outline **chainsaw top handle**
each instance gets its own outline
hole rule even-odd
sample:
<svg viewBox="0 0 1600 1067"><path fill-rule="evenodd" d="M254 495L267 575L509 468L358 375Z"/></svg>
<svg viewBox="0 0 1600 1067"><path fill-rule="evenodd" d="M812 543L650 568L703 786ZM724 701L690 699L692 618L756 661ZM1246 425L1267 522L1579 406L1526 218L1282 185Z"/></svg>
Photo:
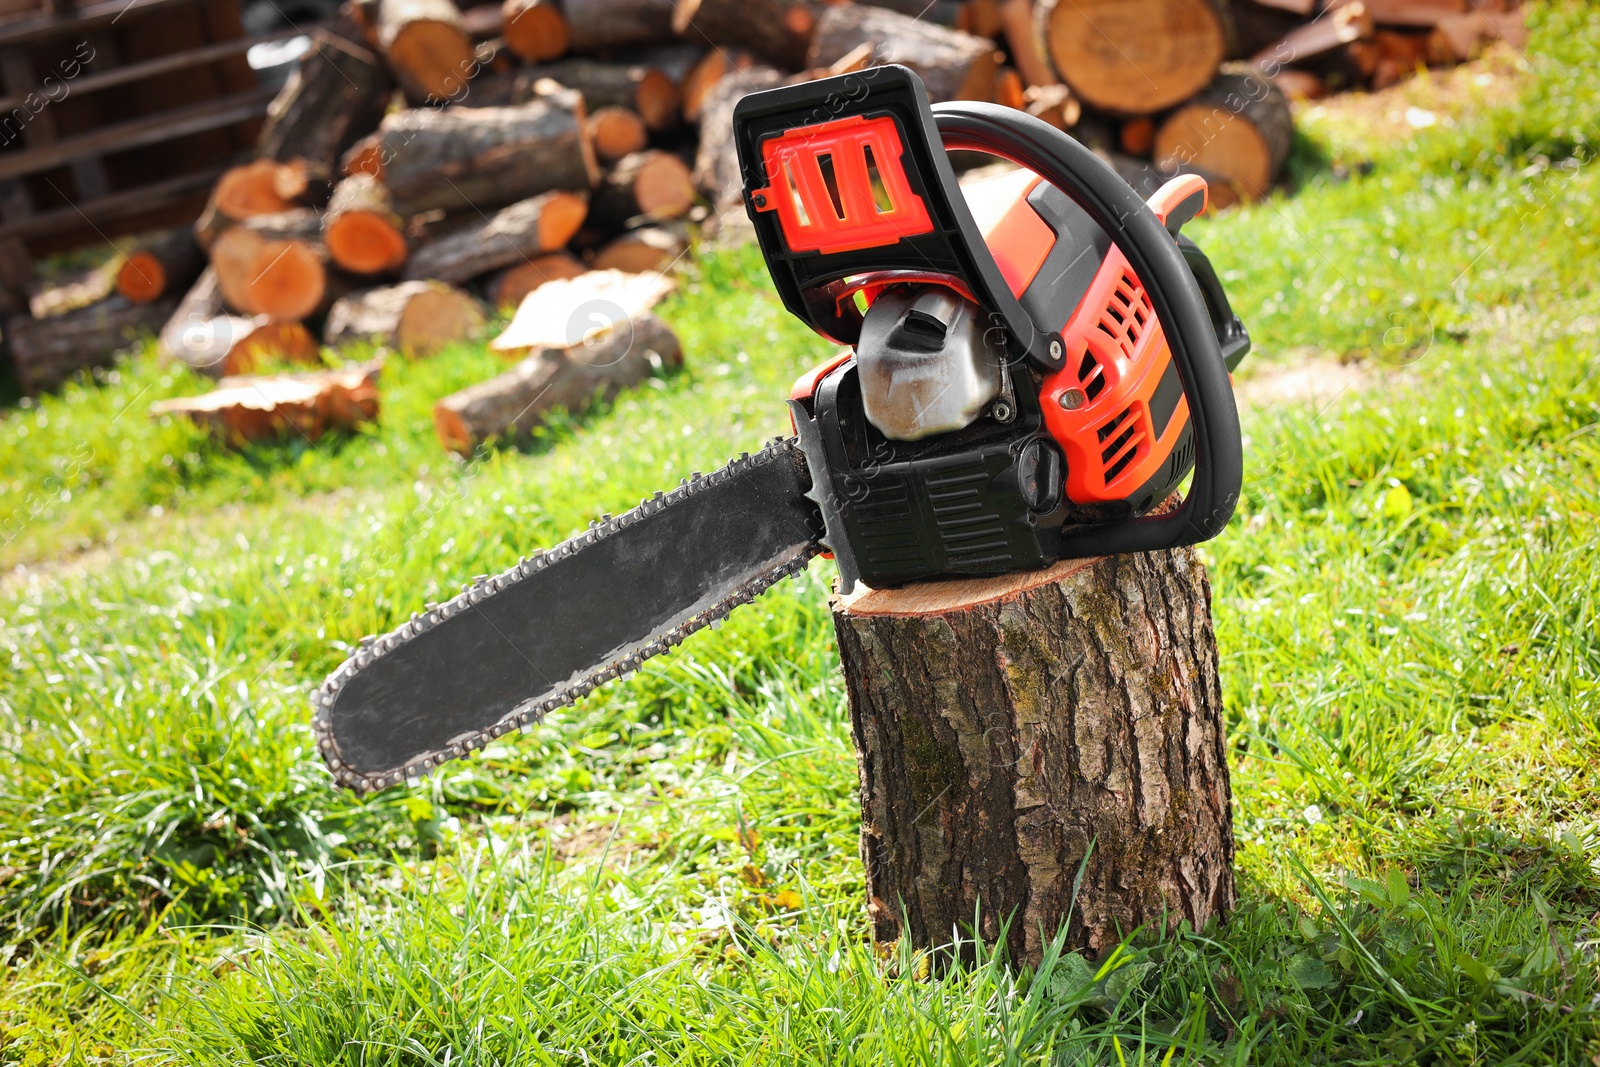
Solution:
<svg viewBox="0 0 1600 1067"><path fill-rule="evenodd" d="M925 86L912 70L888 65L748 95L735 105L734 132L749 213L775 284L788 309L824 336L851 346L858 341L862 317L841 300L853 278L885 271L935 275L956 283L993 317L1012 360L1048 374L1066 363L1060 334L1032 320L1007 285L956 182L947 151L970 149L1007 159L1036 173L1077 203L1122 252L1152 301L1188 401L1195 448L1192 483L1181 507L1164 515L1061 528L1061 559L1150 550L1197 543L1219 534L1233 513L1242 486L1242 449L1237 411L1213 318L1174 234L1109 166L1070 136L1023 112L987 103L949 103L930 108ZM1170 207L1174 228L1192 214L1186 198ZM842 169L831 181L823 166Z"/></svg>
<svg viewBox="0 0 1600 1067"><path fill-rule="evenodd" d="M995 104L957 102L934 105L933 117L945 148L985 152L1027 168L1067 194L1102 228L1127 259L1152 302L1188 398L1196 449L1192 482L1181 506L1172 513L1128 520L1108 526L1068 527L1062 530L1063 557L1150 550L1192 544L1217 536L1232 516L1241 492L1243 467L1241 432L1234 395L1212 317L1195 277L1168 227L1112 168L1074 138L1025 113Z"/></svg>

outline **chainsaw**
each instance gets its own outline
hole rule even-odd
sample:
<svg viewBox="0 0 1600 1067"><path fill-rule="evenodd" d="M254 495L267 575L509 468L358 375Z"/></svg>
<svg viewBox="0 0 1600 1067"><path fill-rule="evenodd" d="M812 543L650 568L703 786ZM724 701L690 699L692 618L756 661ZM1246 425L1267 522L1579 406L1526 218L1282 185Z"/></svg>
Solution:
<svg viewBox="0 0 1600 1067"><path fill-rule="evenodd" d="M319 749L339 783L366 792L416 778L629 673L825 554L835 561L841 590L1041 569L1061 560L1191 545L1219 534L1232 514L1242 480L1242 445L1229 374L1251 344L1204 252L1178 231L1207 206L1202 178L1177 176L1144 202L1110 167L1066 134L1015 110L978 102L930 105L922 82L909 68L890 65L745 96L733 116L746 207L784 307L845 352L799 378L787 400L794 431L706 476L698 475L417 615L389 635L366 639L312 696ZM1017 168L961 188L949 152L985 152ZM1162 506L1188 479L1181 505Z"/></svg>

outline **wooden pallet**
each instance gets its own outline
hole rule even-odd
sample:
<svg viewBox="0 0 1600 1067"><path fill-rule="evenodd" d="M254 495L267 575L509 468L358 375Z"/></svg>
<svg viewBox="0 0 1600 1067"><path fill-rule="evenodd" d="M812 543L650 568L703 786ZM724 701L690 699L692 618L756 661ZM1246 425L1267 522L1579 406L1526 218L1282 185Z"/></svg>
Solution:
<svg viewBox="0 0 1600 1067"><path fill-rule="evenodd" d="M218 172L250 151L273 91L259 83L245 56L253 45L294 35L295 30L248 36L241 22L239 0L109 0L72 8L51 0L57 9L7 15L28 0L0 0L0 290L0 305L15 305L33 283L33 257L101 242L118 235L187 222L197 215Z"/></svg>

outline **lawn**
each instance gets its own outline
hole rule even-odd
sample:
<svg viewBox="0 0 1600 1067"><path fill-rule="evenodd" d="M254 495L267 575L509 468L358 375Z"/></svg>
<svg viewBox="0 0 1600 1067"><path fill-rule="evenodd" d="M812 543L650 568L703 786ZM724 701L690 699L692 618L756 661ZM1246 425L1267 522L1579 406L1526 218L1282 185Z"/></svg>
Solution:
<svg viewBox="0 0 1600 1067"><path fill-rule="evenodd" d="M786 430L786 385L829 349L784 315L751 249L703 254L665 312L684 337L687 369L555 428L530 446L457 462L436 446L430 401L493 370L497 358L474 346L385 368L381 424L345 438L228 453L179 423L149 420L149 403L205 384L146 356L0 416L0 911L0 1063L681 1064L1600 1063L1600 307L1591 116L1600 108L1600 9L1538 7L1531 49L1306 114L1293 163L1294 193L1195 226L1257 341L1247 370L1260 378L1312 357L1353 363L1360 383L1334 399L1246 409L1246 497L1230 529L1202 550L1212 574L1231 758L1241 903L1230 922L1203 930L1140 931L1106 959L1052 953L1035 973L995 959L939 975L903 946L874 947L864 907L854 760L828 611L826 563L539 728L411 787L360 800L332 789L310 745L308 692L361 635L386 630L426 602Z"/></svg>

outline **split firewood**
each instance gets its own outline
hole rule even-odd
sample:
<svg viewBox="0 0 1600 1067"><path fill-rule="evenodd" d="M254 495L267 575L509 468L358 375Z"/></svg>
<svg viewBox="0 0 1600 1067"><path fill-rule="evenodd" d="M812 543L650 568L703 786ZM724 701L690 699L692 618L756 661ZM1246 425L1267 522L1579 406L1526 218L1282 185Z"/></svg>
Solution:
<svg viewBox="0 0 1600 1067"><path fill-rule="evenodd" d="M600 163L610 165L628 154L643 150L648 144L649 132L642 118L629 108L610 106L597 109L589 115L587 123L588 134L596 157Z"/></svg>
<svg viewBox="0 0 1600 1067"><path fill-rule="evenodd" d="M296 207L296 202L284 196L284 192L304 183L299 169L294 163L284 163L271 159L259 159L227 169L219 178L202 213L193 228L196 240L203 249L209 250L216 237L240 221L257 216L282 213Z"/></svg>
<svg viewBox="0 0 1600 1067"><path fill-rule="evenodd" d="M628 273L665 272L683 257L689 246L687 230L680 224L675 226L648 226L628 231L609 242L596 252L591 264L595 270L618 270Z"/></svg>
<svg viewBox="0 0 1600 1067"><path fill-rule="evenodd" d="M1064 84L1030 87L1025 90L1025 110L1029 115L1039 118L1057 129L1070 130L1078 125L1082 112L1081 105Z"/></svg>
<svg viewBox="0 0 1600 1067"><path fill-rule="evenodd" d="M303 160L316 180L332 180L341 157L355 141L376 129L385 111L393 84L385 64L375 54L328 30L318 30L312 35L310 47L298 62L283 89L274 97L256 144L262 157L285 163Z"/></svg>
<svg viewBox="0 0 1600 1067"><path fill-rule="evenodd" d="M411 357L425 357L450 344L475 338L488 320L480 304L463 290L439 281L419 280L345 295L330 308L325 327L325 339L330 348L365 342L385 346Z"/></svg>
<svg viewBox="0 0 1600 1067"><path fill-rule="evenodd" d="M1151 114L1189 99L1209 85L1227 54L1226 16L1214 0L1146 0L1137 4L1119 0L1040 0L1035 5L1036 31L1057 74L1081 101L1117 115Z"/></svg>
<svg viewBox="0 0 1600 1067"><path fill-rule="evenodd" d="M720 46L746 49L770 64L791 70L817 64L807 61L817 23L825 5L820 0L680 0L673 21L673 29L679 36Z"/></svg>
<svg viewBox="0 0 1600 1067"><path fill-rule="evenodd" d="M707 96L713 87L729 74L748 69L756 63L754 55L747 50L735 48L729 49L714 47L708 51L683 80L680 92L683 118L690 123L698 123Z"/></svg>
<svg viewBox="0 0 1600 1067"><path fill-rule="evenodd" d="M514 107L413 109L386 117L380 129L380 178L389 190L395 211L406 218L430 210L488 210L552 189L589 189L598 179L598 170L586 135L584 98L578 91L544 83L535 98Z"/></svg>
<svg viewBox="0 0 1600 1067"><path fill-rule="evenodd" d="M695 186L710 200L718 217L743 205L743 180L733 139L732 115L737 102L749 93L776 87L784 82L784 76L772 67L753 66L739 72L738 76L722 78L708 93L701 112L696 160L692 175Z"/></svg>
<svg viewBox="0 0 1600 1067"><path fill-rule="evenodd" d="M117 272L116 289L132 303L150 303L164 296L187 289L199 275L206 262L190 227L182 227L143 241L123 258Z"/></svg>
<svg viewBox="0 0 1600 1067"><path fill-rule="evenodd" d="M404 262L408 253L403 220L394 211L388 190L382 183L366 174L343 179L336 187L322 218L323 233L329 256L335 264L356 274L369 275L397 271Z"/></svg>
<svg viewBox="0 0 1600 1067"><path fill-rule="evenodd" d="M934 101L992 99L998 65L993 41L930 24L882 8L850 4L826 8L818 19L807 63L809 67L826 67L864 44L873 44L885 62L891 59L910 68L921 77Z"/></svg>
<svg viewBox="0 0 1600 1067"><path fill-rule="evenodd" d="M654 221L682 218L694 204L696 193L689 167L676 155L658 150L650 150L632 154L620 160L605 173L594 195L590 213L596 225L623 226L636 217Z"/></svg>
<svg viewBox="0 0 1600 1067"><path fill-rule="evenodd" d="M526 62L542 62L561 57L569 48L570 36L567 21L557 0L504 0L502 7L502 34L509 49Z"/></svg>
<svg viewBox="0 0 1600 1067"><path fill-rule="evenodd" d="M325 306L328 290L327 252L322 240L320 219L310 208L249 218L219 236L211 249L212 265L225 300L230 308L248 315L268 315L281 320L299 321L311 316Z"/></svg>
<svg viewBox="0 0 1600 1067"><path fill-rule="evenodd" d="M606 52L625 47L653 44L672 37L673 0L563 0L563 8L568 22L571 51L588 54Z"/></svg>
<svg viewBox="0 0 1600 1067"><path fill-rule="evenodd" d="M1011 52L1012 60L1027 87L1033 88L1059 84L1060 79L1056 76L1047 57L1034 20L1032 0L1001 0L996 7L999 23ZM980 36L995 36L995 30L969 29Z"/></svg>
<svg viewBox="0 0 1600 1067"><path fill-rule="evenodd" d="M1304 62L1354 42L1371 38L1374 32L1373 21L1363 0L1353 0L1312 21L1298 25L1279 41L1263 49L1252 57L1252 63L1267 70L1274 70L1288 62Z"/></svg>
<svg viewBox="0 0 1600 1067"><path fill-rule="evenodd" d="M503 332L488 343L490 349L509 357L518 357L536 349L568 347L651 308L676 288L672 278L658 273L629 274L614 270L590 271L571 279L549 281L527 295Z"/></svg>
<svg viewBox="0 0 1600 1067"><path fill-rule="evenodd" d="M403 277L409 280L435 279L459 284L479 275L564 247L583 223L589 206L586 194L554 190L507 206L477 225L471 225L436 240L412 253L404 266Z"/></svg>
<svg viewBox="0 0 1600 1067"><path fill-rule="evenodd" d="M513 310L519 306L527 295L549 281L573 278L585 273L589 268L567 251L539 255L494 274L484 283L483 290L496 308Z"/></svg>
<svg viewBox="0 0 1600 1067"><path fill-rule="evenodd" d="M548 79L580 94L583 103L590 112L606 107L625 107L639 114L650 130L664 130L676 125L679 109L678 89L665 73L640 63L622 63L580 58L570 58L546 64L521 73L518 80L534 85L541 79Z"/></svg>
<svg viewBox="0 0 1600 1067"><path fill-rule="evenodd" d="M116 293L103 300L62 314L36 320L29 315L16 315L7 320L4 330L21 392L30 396L63 384L77 371L110 365L115 353L137 342L138 338L161 327L178 301L172 297L145 304L133 304Z"/></svg>
<svg viewBox="0 0 1600 1067"><path fill-rule="evenodd" d="M314 441L332 429L352 430L375 421L379 412L376 380L382 365L381 359L340 369L291 375L227 377L220 380L216 389L204 394L161 401L151 407L151 417L160 418L169 415L186 417L227 444L236 445L288 437Z"/></svg>
<svg viewBox="0 0 1600 1067"><path fill-rule="evenodd" d="M170 346L163 340L164 352L198 372L213 377L253 373L271 361L315 364L320 360L317 340L302 323L277 320L265 315L250 317L220 315L202 321L184 323Z"/></svg>
<svg viewBox="0 0 1600 1067"><path fill-rule="evenodd" d="M578 413L597 401L604 402L663 369L682 365L681 343L668 325L646 310L610 323L570 345L535 349L509 371L439 400L434 409L435 429L442 444L450 450L466 456L488 441L522 439L544 424L554 410Z"/></svg>
<svg viewBox="0 0 1600 1067"><path fill-rule="evenodd" d="M474 69L474 49L459 12L452 0L377 0L375 36L397 81L413 103L420 104L432 99L447 100L460 95Z"/></svg>
<svg viewBox="0 0 1600 1067"><path fill-rule="evenodd" d="M1251 201L1266 195L1287 158L1292 140L1292 120L1287 98L1255 67L1241 63L1228 64L1204 91L1171 114L1156 130L1153 155L1157 163L1184 163L1225 178Z"/></svg>

